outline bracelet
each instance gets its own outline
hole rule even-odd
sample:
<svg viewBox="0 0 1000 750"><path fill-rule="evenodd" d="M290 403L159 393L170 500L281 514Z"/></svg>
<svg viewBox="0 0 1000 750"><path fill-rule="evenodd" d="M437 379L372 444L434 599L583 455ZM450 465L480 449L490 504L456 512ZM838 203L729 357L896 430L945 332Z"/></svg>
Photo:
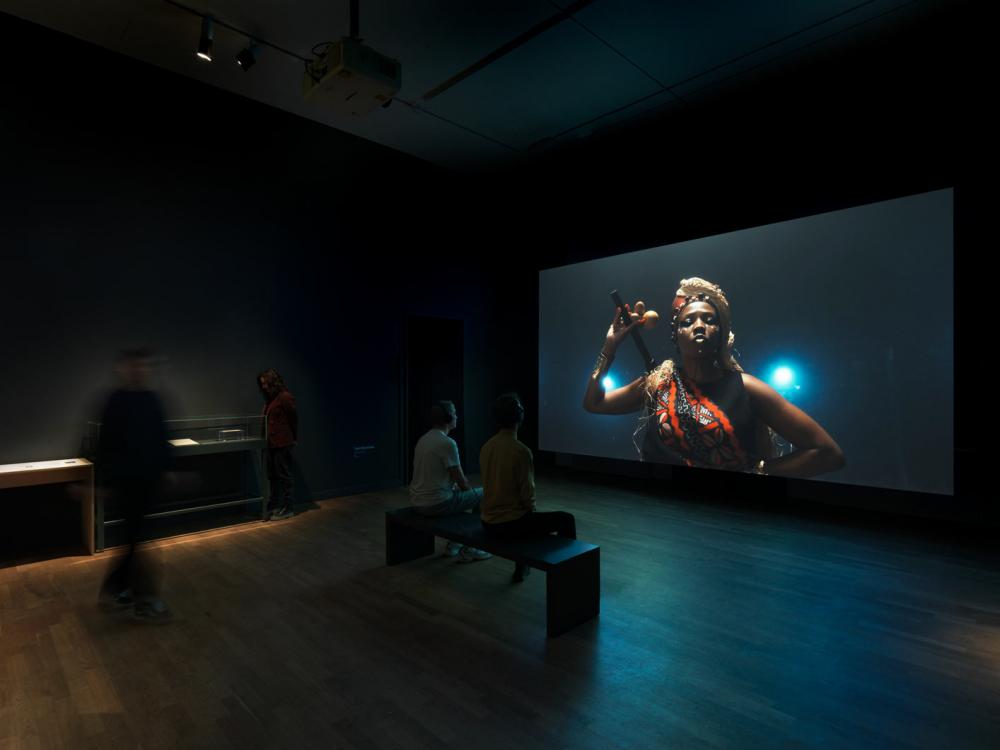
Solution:
<svg viewBox="0 0 1000 750"><path fill-rule="evenodd" d="M613 362L614 356L610 357L602 350L597 358L592 375L592 379L597 380L600 376L601 372Z"/></svg>

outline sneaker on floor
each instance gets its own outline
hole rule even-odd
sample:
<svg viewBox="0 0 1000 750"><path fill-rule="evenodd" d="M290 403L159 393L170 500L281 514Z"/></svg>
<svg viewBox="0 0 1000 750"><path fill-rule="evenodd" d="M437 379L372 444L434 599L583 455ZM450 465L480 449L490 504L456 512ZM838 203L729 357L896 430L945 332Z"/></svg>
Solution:
<svg viewBox="0 0 1000 750"><path fill-rule="evenodd" d="M133 610L133 619L140 622L159 623L170 622L173 618L173 614L165 602L159 599L154 598L136 601Z"/></svg>
<svg viewBox="0 0 1000 750"><path fill-rule="evenodd" d="M272 513L269 520L281 520L293 517L295 515L293 510L287 508L280 508Z"/></svg>
<svg viewBox="0 0 1000 750"><path fill-rule="evenodd" d="M458 558L458 562L465 563L489 559L493 556L492 554L482 550L465 546Z"/></svg>
<svg viewBox="0 0 1000 750"><path fill-rule="evenodd" d="M517 583L523 582L526 577L530 574L530 567L516 562L515 570L512 577L512 582Z"/></svg>
<svg viewBox="0 0 1000 750"><path fill-rule="evenodd" d="M465 547L463 544L455 542L448 542L443 552L443 556L451 558L457 557Z"/></svg>

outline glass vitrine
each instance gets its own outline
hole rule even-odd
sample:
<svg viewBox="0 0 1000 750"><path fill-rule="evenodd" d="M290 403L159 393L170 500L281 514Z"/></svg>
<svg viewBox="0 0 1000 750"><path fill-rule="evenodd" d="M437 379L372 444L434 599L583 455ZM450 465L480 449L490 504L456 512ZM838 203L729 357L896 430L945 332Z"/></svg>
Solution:
<svg viewBox="0 0 1000 750"><path fill-rule="evenodd" d="M150 539L181 532L180 517L195 513L231 522L233 514L251 511L254 517L265 518L269 492L263 453L266 443L266 418L261 415L220 415L165 420L164 426L172 460L172 464L154 504L145 517ZM95 502L95 533L97 550L105 549L106 533L123 524L128 498L116 498L98 490ZM101 423L91 421L87 426L85 446L90 456L96 461L100 441ZM102 466L97 462L97 476L100 484Z"/></svg>

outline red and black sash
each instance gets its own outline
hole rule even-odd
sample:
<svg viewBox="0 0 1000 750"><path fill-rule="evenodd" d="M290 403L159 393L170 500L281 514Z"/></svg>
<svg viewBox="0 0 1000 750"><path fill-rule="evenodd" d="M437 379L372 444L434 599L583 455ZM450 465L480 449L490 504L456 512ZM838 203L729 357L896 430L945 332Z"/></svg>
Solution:
<svg viewBox="0 0 1000 750"><path fill-rule="evenodd" d="M750 469L754 453L753 417L749 407L749 398L743 386L741 373L728 371L719 381L699 385L681 375L675 370L671 377L663 382L656 392L653 407L654 424L648 426L647 442L654 441L688 466L744 471Z"/></svg>

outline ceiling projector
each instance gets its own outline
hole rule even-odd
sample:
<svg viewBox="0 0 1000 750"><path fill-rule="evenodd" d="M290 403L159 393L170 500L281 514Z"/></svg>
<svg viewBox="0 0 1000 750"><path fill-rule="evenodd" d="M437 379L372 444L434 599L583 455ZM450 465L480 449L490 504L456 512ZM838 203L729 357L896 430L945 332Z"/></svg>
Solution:
<svg viewBox="0 0 1000 750"><path fill-rule="evenodd" d="M303 96L308 101L322 101L341 114L360 115L367 114L377 107L386 105L401 88L401 66L398 61L381 54L352 37L346 37L328 45L323 54L307 64L303 79Z"/></svg>

